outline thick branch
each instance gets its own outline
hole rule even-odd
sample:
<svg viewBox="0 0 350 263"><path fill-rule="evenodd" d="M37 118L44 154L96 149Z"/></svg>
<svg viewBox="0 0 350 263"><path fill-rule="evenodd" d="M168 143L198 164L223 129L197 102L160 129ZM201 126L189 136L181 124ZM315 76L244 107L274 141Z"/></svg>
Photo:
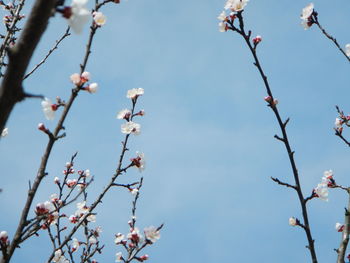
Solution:
<svg viewBox="0 0 350 263"><path fill-rule="evenodd" d="M36 0L27 22L16 45L12 48L8 50L9 61L0 89L0 130L3 130L13 108L16 103L22 101L25 97L25 93L22 86L22 81L33 53L38 44L40 39L48 24L48 21L54 9L56 2L55 0Z"/></svg>

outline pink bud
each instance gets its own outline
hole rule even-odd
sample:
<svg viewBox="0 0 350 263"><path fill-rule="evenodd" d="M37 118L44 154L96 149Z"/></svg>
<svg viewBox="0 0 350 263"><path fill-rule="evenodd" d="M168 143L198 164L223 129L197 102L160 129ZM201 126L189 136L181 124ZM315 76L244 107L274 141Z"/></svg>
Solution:
<svg viewBox="0 0 350 263"><path fill-rule="evenodd" d="M150 257L146 254L142 256L141 255L140 259L143 260L143 261L148 259Z"/></svg>
<svg viewBox="0 0 350 263"><path fill-rule="evenodd" d="M91 76L90 77L90 73L85 71L85 73L84 71L81 75L81 82L84 83L88 81L89 81Z"/></svg>
<svg viewBox="0 0 350 263"><path fill-rule="evenodd" d="M38 125L38 129L44 132L48 131L47 130L44 124L43 123L39 123Z"/></svg>
<svg viewBox="0 0 350 263"><path fill-rule="evenodd" d="M272 101L272 97L271 96L268 96L264 97L264 100L269 103L273 102Z"/></svg>
<svg viewBox="0 0 350 263"><path fill-rule="evenodd" d="M262 37L259 35L257 35L253 40L254 45L255 45L259 44L262 40Z"/></svg>
<svg viewBox="0 0 350 263"><path fill-rule="evenodd" d="M54 180L54 181L55 184L59 184L60 182L60 181L59 177L55 177Z"/></svg>

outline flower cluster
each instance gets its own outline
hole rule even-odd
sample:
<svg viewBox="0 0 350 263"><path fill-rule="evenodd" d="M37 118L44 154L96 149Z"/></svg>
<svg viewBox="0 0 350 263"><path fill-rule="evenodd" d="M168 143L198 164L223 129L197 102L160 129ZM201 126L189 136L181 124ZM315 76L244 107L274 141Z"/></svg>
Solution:
<svg viewBox="0 0 350 263"><path fill-rule="evenodd" d="M340 134L342 134L343 130L343 125L350 127L350 115L344 115L342 111L339 110L339 115L335 120L334 125L334 129Z"/></svg>
<svg viewBox="0 0 350 263"><path fill-rule="evenodd" d="M130 232L126 236L120 233L116 234L114 241L116 245L121 245L126 248L129 255L133 255L133 258L141 262L146 260L150 257L146 254L140 257L136 256L137 252L146 246L154 243L160 239L160 228L162 227L157 228L153 226L148 227L144 228L144 237L140 232L140 230L136 227L134 227L134 221L129 221L130 228ZM116 262L120 262L124 260L122 252L116 252Z"/></svg>
<svg viewBox="0 0 350 263"><path fill-rule="evenodd" d="M144 94L144 89L142 88L133 88L135 89L128 90L127 93L127 98L131 99L133 103L133 108L132 110L126 109L121 110L117 115L118 120L119 119L124 119L128 122L122 124L121 127L121 132L125 134L130 134L139 135L141 130L141 125L132 121L132 119L136 116L142 116L144 115L144 111L142 110L137 113L134 114L134 107L138 97Z"/></svg>
<svg viewBox="0 0 350 263"><path fill-rule="evenodd" d="M314 10L314 5L315 4L311 3L306 6L306 7L302 9L302 12L300 17L302 21L302 23L301 23L305 30L311 27L315 22L315 18L317 15L317 14Z"/></svg>
<svg viewBox="0 0 350 263"><path fill-rule="evenodd" d="M328 201L328 196L329 194L328 187L330 187L332 188L336 186L335 182L333 178L333 174L332 170L328 170L330 171L325 171L321 181L317 186L317 187L313 189L312 196L312 197L316 197L324 201Z"/></svg>
<svg viewBox="0 0 350 263"><path fill-rule="evenodd" d="M219 31L221 32L225 32L229 29L234 29L233 25L234 21L237 16L237 13L241 13L243 11L249 0L227 0L227 1L224 7L225 10L220 13L218 17L217 17L220 22L219 23ZM226 10L230 10L230 14L228 15L226 14Z"/></svg>
<svg viewBox="0 0 350 263"><path fill-rule="evenodd" d="M92 83L85 86L83 85L86 83L90 80L91 76L91 74L90 73L85 71L81 75L77 73L72 74L70 77L71 82L78 87L83 90L85 90L89 92L90 93L96 93L98 90L98 84L96 83Z"/></svg>

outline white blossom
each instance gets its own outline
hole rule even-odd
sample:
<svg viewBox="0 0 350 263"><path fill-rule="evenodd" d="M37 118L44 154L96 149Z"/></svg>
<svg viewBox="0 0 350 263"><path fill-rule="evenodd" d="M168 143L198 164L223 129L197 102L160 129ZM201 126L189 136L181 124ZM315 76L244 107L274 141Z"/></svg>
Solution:
<svg viewBox="0 0 350 263"><path fill-rule="evenodd" d="M345 47L345 52L348 57L350 57L350 44L346 44Z"/></svg>
<svg viewBox="0 0 350 263"><path fill-rule="evenodd" d="M53 262L58 263L69 263L69 261L62 255L62 251L59 249L55 251L54 255Z"/></svg>
<svg viewBox="0 0 350 263"><path fill-rule="evenodd" d="M152 226L145 228L144 231L146 239L150 240L153 244L154 243L158 240L160 239L160 232L156 227Z"/></svg>
<svg viewBox="0 0 350 263"><path fill-rule="evenodd" d="M221 11L223 12L221 13L220 14L217 18L221 21L225 21L227 16L225 11Z"/></svg>
<svg viewBox="0 0 350 263"><path fill-rule="evenodd" d="M134 195L135 196L138 192L139 190L136 188L135 188L130 191L132 195Z"/></svg>
<svg viewBox="0 0 350 263"><path fill-rule="evenodd" d="M127 94L127 98L132 99L134 99L144 94L144 89L142 88L133 88L135 89L128 90Z"/></svg>
<svg viewBox="0 0 350 263"><path fill-rule="evenodd" d="M136 151L138 152L136 152L137 156L136 158L132 158L131 160L133 165L139 169L139 172L142 172L145 168L146 163L145 161L145 157L144 153L140 152Z"/></svg>
<svg viewBox="0 0 350 263"><path fill-rule="evenodd" d="M328 197L329 193L328 192L328 188L326 183L319 183L315 189L314 188L315 193L317 196L319 198L324 201L328 201Z"/></svg>
<svg viewBox="0 0 350 263"><path fill-rule="evenodd" d="M87 4L88 0L73 0L71 6L71 14L69 18L68 19L68 23L73 30L74 32L78 34L82 32L84 24L85 24L89 21L91 13L90 12L86 7L85 5Z"/></svg>
<svg viewBox="0 0 350 263"><path fill-rule="evenodd" d="M138 135L140 134L140 130L141 126L140 124L130 121L121 125L121 132L125 134L133 134Z"/></svg>
<svg viewBox="0 0 350 263"><path fill-rule="evenodd" d="M76 85L78 85L76 86L80 85L81 79L80 75L77 73L75 73L71 75L70 78L71 82Z"/></svg>
<svg viewBox="0 0 350 263"><path fill-rule="evenodd" d="M94 12L93 15L94 23L95 21L96 25L101 26L103 26L106 22L107 19L105 15L101 12Z"/></svg>
<svg viewBox="0 0 350 263"><path fill-rule="evenodd" d="M95 93L97 92L99 87L97 83L92 83L88 85L86 89L89 93Z"/></svg>
<svg viewBox="0 0 350 263"><path fill-rule="evenodd" d="M342 126L342 120L340 118L336 118L335 121L335 122L334 124L336 128L341 128Z"/></svg>
<svg viewBox="0 0 350 263"><path fill-rule="evenodd" d="M4 128L1 133L1 137L6 137L8 134L8 128Z"/></svg>
<svg viewBox="0 0 350 263"><path fill-rule="evenodd" d="M89 241L90 244L96 244L97 243L97 239L93 236L91 236L88 241Z"/></svg>
<svg viewBox="0 0 350 263"><path fill-rule="evenodd" d="M75 251L79 249L80 245L80 244L77 238L73 238L71 248L72 246L72 251Z"/></svg>
<svg viewBox="0 0 350 263"><path fill-rule="evenodd" d="M123 240L125 237L123 234L119 233L116 235L115 241L114 239L115 244L120 244Z"/></svg>
<svg viewBox="0 0 350 263"><path fill-rule="evenodd" d="M120 111L119 111L117 115L117 119L129 119L131 115L131 111L128 109L124 109Z"/></svg>
<svg viewBox="0 0 350 263"><path fill-rule="evenodd" d="M116 252L116 258L115 262L121 262L122 260L122 252L118 252L117 254Z"/></svg>
<svg viewBox="0 0 350 263"><path fill-rule="evenodd" d="M47 98L45 98L41 103L44 114L47 120L53 120L55 116L55 111L57 110L57 106L56 104L52 104L51 100Z"/></svg>
<svg viewBox="0 0 350 263"><path fill-rule="evenodd" d="M297 226L297 222L296 218L292 217L290 218L289 219L289 225L292 226Z"/></svg>
<svg viewBox="0 0 350 263"><path fill-rule="evenodd" d="M309 4L305 7L302 10L302 12L300 18L303 20L308 20L312 14L314 10L314 5L315 4L311 3Z"/></svg>
<svg viewBox="0 0 350 263"><path fill-rule="evenodd" d="M224 8L227 10L228 9L235 12L242 11L247 4L249 0L228 0L226 3Z"/></svg>
<svg viewBox="0 0 350 263"><path fill-rule="evenodd" d="M306 7L302 9L302 13L300 17L302 20L302 22L301 23L305 30L306 30L311 27L312 23L309 20L312 15L314 11L314 5L315 4L311 3L306 6Z"/></svg>
<svg viewBox="0 0 350 263"><path fill-rule="evenodd" d="M341 232L344 230L344 225L340 223L337 222L335 225L335 227L336 231Z"/></svg>
<svg viewBox="0 0 350 263"><path fill-rule="evenodd" d="M226 32L226 26L227 28L226 23L222 22L221 22L217 25L219 25L219 31L222 32Z"/></svg>

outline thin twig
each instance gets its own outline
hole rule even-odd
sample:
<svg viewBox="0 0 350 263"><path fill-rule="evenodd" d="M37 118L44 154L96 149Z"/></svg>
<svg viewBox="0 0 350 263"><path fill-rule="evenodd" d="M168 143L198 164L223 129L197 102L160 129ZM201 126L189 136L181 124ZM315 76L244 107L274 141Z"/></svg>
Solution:
<svg viewBox="0 0 350 263"><path fill-rule="evenodd" d="M57 39L56 42L53 48L50 49L47 54L32 70L24 76L23 80L24 80L34 73L42 64L44 64L49 57L58 47L61 42L67 37L71 35L69 31L70 31L70 27L68 27L65 32L58 41Z"/></svg>
<svg viewBox="0 0 350 263"><path fill-rule="evenodd" d="M304 221L305 231L307 238L308 242L308 246L311 256L313 263L317 263L317 259L314 245L314 241L312 237L308 216L306 204L302 191L298 172L295 160L294 159L294 151L292 151L289 141L286 129L286 122L283 122L274 99L270 85L261 65L256 51L256 45L253 46L250 39L251 35L251 30L247 34L245 31L243 17L243 11L239 11L237 15L239 22L239 30L232 30L239 33L244 39L254 59L254 64L257 68L259 72L264 83L265 88L268 95L271 99L270 107L274 113L282 133L282 140L285 146L293 173L293 176L295 181L295 185L302 211ZM233 21L229 21L230 28L234 28Z"/></svg>

